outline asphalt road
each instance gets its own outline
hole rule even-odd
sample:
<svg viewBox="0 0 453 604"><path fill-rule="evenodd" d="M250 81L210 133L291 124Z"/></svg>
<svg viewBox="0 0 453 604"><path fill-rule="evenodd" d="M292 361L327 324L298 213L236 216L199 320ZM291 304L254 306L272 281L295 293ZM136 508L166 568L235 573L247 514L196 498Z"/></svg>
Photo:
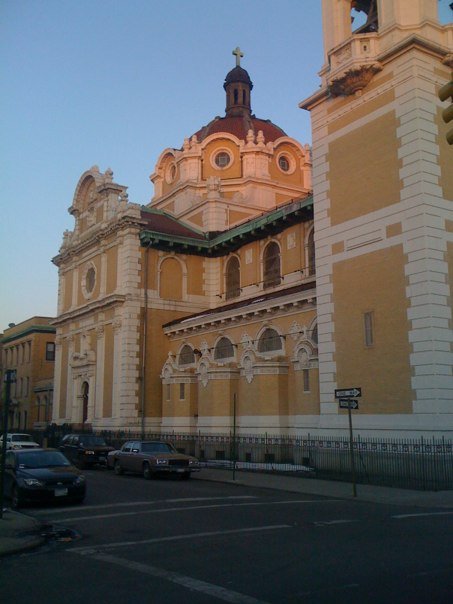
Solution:
<svg viewBox="0 0 453 604"><path fill-rule="evenodd" d="M202 474L189 481L167 480L146 481L138 476L118 476L104 470L86 471L89 482L89 493L85 505L29 508L25 512L47 522L54 529L47 544L35 551L2 559L0 563L1 601L15 603L113 604L131 601L135 604L203 604L221 602L245 604L325 603L450 603L453 590L453 513L447 510L412 508L325 498L202 480Z"/></svg>

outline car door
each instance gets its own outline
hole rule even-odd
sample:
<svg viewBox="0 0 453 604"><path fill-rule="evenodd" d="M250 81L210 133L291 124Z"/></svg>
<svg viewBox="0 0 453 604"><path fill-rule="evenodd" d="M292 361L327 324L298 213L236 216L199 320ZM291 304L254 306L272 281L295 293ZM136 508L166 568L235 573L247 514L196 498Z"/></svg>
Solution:
<svg viewBox="0 0 453 604"><path fill-rule="evenodd" d="M131 456L132 442L126 442L122 447L117 456L120 464L121 468L126 471L130 471L131 460Z"/></svg>
<svg viewBox="0 0 453 604"><path fill-rule="evenodd" d="M131 458L131 471L137 473L141 473L142 469L141 443L137 441L132 442L131 453L130 460Z"/></svg>
<svg viewBox="0 0 453 604"><path fill-rule="evenodd" d="M70 460L73 464L74 460L73 447L72 445L74 441L75 437L71 436L65 441L63 451L64 455L68 458L66 459Z"/></svg>

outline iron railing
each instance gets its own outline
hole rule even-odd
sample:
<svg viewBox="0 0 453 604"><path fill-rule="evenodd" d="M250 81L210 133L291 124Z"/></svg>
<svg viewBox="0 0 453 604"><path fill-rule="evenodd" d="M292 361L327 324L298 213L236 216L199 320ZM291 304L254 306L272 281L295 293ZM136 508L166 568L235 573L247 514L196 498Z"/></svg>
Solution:
<svg viewBox="0 0 453 604"><path fill-rule="evenodd" d="M350 438L345 436L331 437L309 435L301 436L280 436L261 434L234 436L234 433L216 434L163 432L142 434L134 431L103 431L98 433L104 437L108 443L118 448L127 440L150 440L154 439L171 441L180 452L196 456L208 465L242 470L289 473L303 477L314 477L333 480L351 481L351 465ZM357 483L436 491L453 489L453 438L371 438L355 437L352 442L354 455L355 479ZM70 430L70 426L51 426L47 431L33 434L36 440L49 446L58 446L59 440Z"/></svg>

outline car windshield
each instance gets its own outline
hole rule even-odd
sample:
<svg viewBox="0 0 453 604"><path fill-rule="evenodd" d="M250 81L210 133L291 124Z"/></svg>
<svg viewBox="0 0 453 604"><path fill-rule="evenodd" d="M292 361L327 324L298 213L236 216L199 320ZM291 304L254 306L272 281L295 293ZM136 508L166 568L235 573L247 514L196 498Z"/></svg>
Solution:
<svg viewBox="0 0 453 604"><path fill-rule="evenodd" d="M32 469L52 467L69 466L71 465L64 455L63 455L57 451L31 451L18 454L18 464L20 468L28 468Z"/></svg>
<svg viewBox="0 0 453 604"><path fill-rule="evenodd" d="M27 434L13 434L11 438L11 441L16 442L31 442L32 440L31 436Z"/></svg>
<svg viewBox="0 0 453 604"><path fill-rule="evenodd" d="M84 436L80 438L80 443L84 446L106 446L106 442L105 441L102 437L92 436Z"/></svg>
<svg viewBox="0 0 453 604"><path fill-rule="evenodd" d="M175 451L171 445L167 443L161 443L158 442L154 443L142 443L142 451L149 453L157 453L155 452L164 453L174 453Z"/></svg>

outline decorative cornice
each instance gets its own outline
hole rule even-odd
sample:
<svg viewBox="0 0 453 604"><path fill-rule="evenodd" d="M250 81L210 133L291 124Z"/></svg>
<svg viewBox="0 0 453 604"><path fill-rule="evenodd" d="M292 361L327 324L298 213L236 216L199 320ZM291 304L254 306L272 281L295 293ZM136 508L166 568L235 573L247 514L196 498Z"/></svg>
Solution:
<svg viewBox="0 0 453 604"><path fill-rule="evenodd" d="M80 308L72 310L62 314L51 323L54 325L59 326L69 321L73 321L79 319L85 315L89 314L96 311L104 310L109 307L120 304L124 304L127 296L115 294L95 301Z"/></svg>
<svg viewBox="0 0 453 604"><path fill-rule="evenodd" d="M330 92L333 97L340 96L350 96L364 89L370 82L376 73L382 70L382 66L378 63L356 66L345 72L341 77L333 79L330 83L329 88Z"/></svg>

